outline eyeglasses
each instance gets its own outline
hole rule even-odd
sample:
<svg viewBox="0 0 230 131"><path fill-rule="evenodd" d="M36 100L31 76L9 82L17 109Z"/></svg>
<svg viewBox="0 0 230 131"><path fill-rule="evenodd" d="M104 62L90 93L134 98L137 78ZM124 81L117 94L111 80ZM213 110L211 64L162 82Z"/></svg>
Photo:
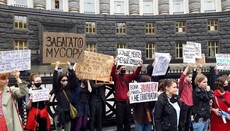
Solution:
<svg viewBox="0 0 230 131"><path fill-rule="evenodd" d="M62 82L69 81L67 79L63 79L65 80L61 80Z"/></svg>

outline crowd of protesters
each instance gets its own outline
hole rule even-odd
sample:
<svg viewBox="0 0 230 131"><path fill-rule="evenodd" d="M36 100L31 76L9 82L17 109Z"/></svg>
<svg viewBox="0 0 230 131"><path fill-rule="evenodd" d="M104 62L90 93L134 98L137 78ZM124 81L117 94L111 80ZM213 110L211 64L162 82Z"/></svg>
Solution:
<svg viewBox="0 0 230 131"><path fill-rule="evenodd" d="M153 130L158 131L218 131L216 130L226 131L230 131L230 94L228 90L228 76L219 76L216 69L215 82L215 90L211 90L208 84L208 79L201 71L201 67L188 64L185 68L178 81L174 79L165 79L170 68L169 66L164 76L152 76L152 72L154 67L154 62L148 66L146 74L140 75L142 67L142 62L133 73L127 74L126 65L118 65L115 59L111 73L114 83L116 110L116 123L118 131L131 131L132 117L135 124L135 131L149 131ZM54 69L53 78L53 88L50 94L55 94L57 104L54 116L54 123L57 131L65 130L66 131L86 131L88 119L90 131L102 131L102 123L103 113L105 109L105 84L97 84L92 80L79 79L74 71L76 64L73 67L70 62L67 62L67 74L60 68L60 63L58 60ZM33 102L33 90L41 90L45 89L42 85L42 78L37 74L30 74L30 83L23 81L19 78L20 71L13 71L12 74L16 79L18 84L18 88L14 87L8 87L9 78L9 73L0 73L0 131L20 131L24 130L17 111L17 106L15 102L16 98L26 96L26 106L28 110L27 122L24 128L30 131L50 131L50 118L48 114L47 107L49 100L43 101ZM129 97L129 85L132 81L141 82L158 82L158 97L157 101L130 104ZM77 118L71 118L70 113L70 102L76 108L77 114ZM133 109L133 118L131 115L131 109Z"/></svg>

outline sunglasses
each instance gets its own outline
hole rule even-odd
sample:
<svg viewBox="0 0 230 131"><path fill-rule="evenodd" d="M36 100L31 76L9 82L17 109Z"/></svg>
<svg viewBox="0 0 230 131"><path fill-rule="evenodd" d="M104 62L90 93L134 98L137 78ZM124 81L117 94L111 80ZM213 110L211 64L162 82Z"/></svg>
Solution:
<svg viewBox="0 0 230 131"><path fill-rule="evenodd" d="M63 82L64 82L69 80L60 80Z"/></svg>

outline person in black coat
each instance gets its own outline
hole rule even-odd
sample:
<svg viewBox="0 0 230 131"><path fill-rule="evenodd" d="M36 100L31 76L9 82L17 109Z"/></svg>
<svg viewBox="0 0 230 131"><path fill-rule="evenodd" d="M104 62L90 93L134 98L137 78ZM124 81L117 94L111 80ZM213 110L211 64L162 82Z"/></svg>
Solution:
<svg viewBox="0 0 230 131"><path fill-rule="evenodd" d="M177 131L178 129L180 113L180 104L177 93L177 85L175 81L171 79L168 79L164 81L165 91L164 93L160 94L157 101L155 105L155 110L154 115L155 117L156 131Z"/></svg>
<svg viewBox="0 0 230 131"><path fill-rule="evenodd" d="M92 88L92 91L90 95L89 105L90 107L90 131L94 131L95 129L95 124L96 126L96 131L102 131L102 125L101 120L102 122L102 117L105 106L106 99L105 96L105 85L103 84L96 84L95 81L90 81L90 84Z"/></svg>

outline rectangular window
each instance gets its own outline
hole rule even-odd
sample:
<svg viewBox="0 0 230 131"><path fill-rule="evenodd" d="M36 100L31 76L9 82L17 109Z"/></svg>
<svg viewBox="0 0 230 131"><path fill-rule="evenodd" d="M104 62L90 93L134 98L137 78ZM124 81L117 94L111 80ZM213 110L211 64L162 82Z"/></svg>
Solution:
<svg viewBox="0 0 230 131"><path fill-rule="evenodd" d="M86 33L92 33L92 34L96 33L96 23L94 22L86 22L86 28L85 26Z"/></svg>
<svg viewBox="0 0 230 131"><path fill-rule="evenodd" d="M180 59L181 58L183 57L183 44L185 44L185 42L177 42L176 45L176 58Z"/></svg>
<svg viewBox="0 0 230 131"><path fill-rule="evenodd" d="M86 44L87 46L86 50L89 51L93 52L97 52L97 48L96 43L88 43Z"/></svg>
<svg viewBox="0 0 230 131"><path fill-rule="evenodd" d="M153 23L146 23L146 34L154 34L155 32L155 24Z"/></svg>
<svg viewBox="0 0 230 131"><path fill-rule="evenodd" d="M184 14L184 7L183 0L173 0L173 14Z"/></svg>
<svg viewBox="0 0 230 131"><path fill-rule="evenodd" d="M143 0L143 15L153 15L154 14L153 9L153 0Z"/></svg>
<svg viewBox="0 0 230 131"><path fill-rule="evenodd" d="M27 29L28 28L27 25L27 17L25 16L14 16L14 28L21 29Z"/></svg>
<svg viewBox="0 0 230 131"><path fill-rule="evenodd" d="M208 53L208 57L213 57L213 59L218 52L218 46L219 42L217 41L209 41L208 44L208 48L209 52Z"/></svg>
<svg viewBox="0 0 230 131"><path fill-rule="evenodd" d="M204 12L215 12L216 10L215 4L215 0L204 0Z"/></svg>
<svg viewBox="0 0 230 131"><path fill-rule="evenodd" d="M153 59L155 56L155 44L151 43L147 43L146 46L146 59Z"/></svg>
<svg viewBox="0 0 230 131"><path fill-rule="evenodd" d="M124 15L125 14L124 10L125 12L124 7L124 1L116 0L114 2L114 14Z"/></svg>
<svg viewBox="0 0 230 131"><path fill-rule="evenodd" d="M87 13L95 13L95 0L84 0L84 12Z"/></svg>
<svg viewBox="0 0 230 131"><path fill-rule="evenodd" d="M214 19L216 20L208 20L208 31L217 31L218 29L218 20Z"/></svg>
<svg viewBox="0 0 230 131"><path fill-rule="evenodd" d="M116 33L119 34L125 34L126 32L126 23L116 23L116 30L117 28Z"/></svg>
<svg viewBox="0 0 230 131"><path fill-rule="evenodd" d="M27 40L15 40L14 43L14 50L19 50L28 49L28 44Z"/></svg>
<svg viewBox="0 0 230 131"><path fill-rule="evenodd" d="M117 48L126 48L126 44L124 43L118 43L117 46Z"/></svg>
<svg viewBox="0 0 230 131"><path fill-rule="evenodd" d="M176 32L186 32L186 22L176 22Z"/></svg>
<svg viewBox="0 0 230 131"><path fill-rule="evenodd" d="M13 3L14 6L23 7L28 7L28 5L27 0L13 0L14 4Z"/></svg>
<svg viewBox="0 0 230 131"><path fill-rule="evenodd" d="M63 0L51 0L51 10L58 11L63 11Z"/></svg>

